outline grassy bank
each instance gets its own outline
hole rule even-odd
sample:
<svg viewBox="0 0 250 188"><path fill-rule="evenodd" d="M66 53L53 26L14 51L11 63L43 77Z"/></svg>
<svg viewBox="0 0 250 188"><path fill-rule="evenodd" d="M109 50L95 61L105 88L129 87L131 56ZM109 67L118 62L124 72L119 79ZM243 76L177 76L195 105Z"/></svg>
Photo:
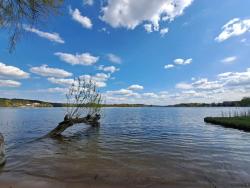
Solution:
<svg viewBox="0 0 250 188"><path fill-rule="evenodd" d="M218 125L225 126L223 127L233 128L250 132L250 116L243 116L241 117L207 117L203 120L207 123L210 123Z"/></svg>

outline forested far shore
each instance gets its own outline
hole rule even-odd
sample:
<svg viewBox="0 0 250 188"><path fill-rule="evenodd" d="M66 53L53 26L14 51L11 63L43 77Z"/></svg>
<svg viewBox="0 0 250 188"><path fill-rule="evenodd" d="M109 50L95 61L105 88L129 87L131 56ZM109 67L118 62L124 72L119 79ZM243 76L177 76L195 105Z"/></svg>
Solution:
<svg viewBox="0 0 250 188"><path fill-rule="evenodd" d="M14 99L0 98L0 107L67 107L68 104L64 103L59 103L47 102L38 100L20 99ZM134 104L101 104L101 107L153 107L154 105L135 104ZM88 106L88 104L85 105Z"/></svg>
<svg viewBox="0 0 250 188"><path fill-rule="evenodd" d="M135 104L101 104L101 107L250 107L250 97L246 97L239 101L225 101L221 103L184 103L172 105L155 105ZM14 99L0 98L0 107L67 107L67 103L59 103L47 102L38 100L20 99Z"/></svg>
<svg viewBox="0 0 250 188"><path fill-rule="evenodd" d="M221 103L183 103L174 105L170 105L167 107L250 107L250 97L246 97L241 100L239 101L225 101Z"/></svg>

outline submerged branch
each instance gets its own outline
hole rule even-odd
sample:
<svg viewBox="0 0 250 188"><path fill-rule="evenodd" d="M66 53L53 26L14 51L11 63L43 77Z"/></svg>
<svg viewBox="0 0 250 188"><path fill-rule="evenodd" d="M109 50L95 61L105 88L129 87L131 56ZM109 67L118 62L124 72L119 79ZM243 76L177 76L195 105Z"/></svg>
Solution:
<svg viewBox="0 0 250 188"><path fill-rule="evenodd" d="M76 124L80 124L82 123L93 126L93 127L98 126L99 126L100 115L98 114L97 114L94 116L87 115L86 117L80 118L69 118L66 116L65 115L64 121L60 122L56 128L52 130L48 135L47 133L47 137L56 137L61 135L64 131L70 127L71 127Z"/></svg>

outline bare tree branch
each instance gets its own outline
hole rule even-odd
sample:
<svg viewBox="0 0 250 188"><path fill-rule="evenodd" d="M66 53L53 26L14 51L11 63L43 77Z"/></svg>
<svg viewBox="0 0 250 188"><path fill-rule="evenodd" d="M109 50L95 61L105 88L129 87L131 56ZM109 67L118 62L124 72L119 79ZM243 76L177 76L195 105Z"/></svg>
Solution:
<svg viewBox="0 0 250 188"><path fill-rule="evenodd" d="M97 90L96 84L93 80L77 78L73 83L69 89L68 93L66 94L67 104L67 112L63 121L53 130L48 134L48 136L53 137L55 137L59 135L68 128L74 125L74 124L83 123L88 124L92 126L96 126L99 125L99 120L101 116L100 114L101 110L102 97L101 95Z"/></svg>
<svg viewBox="0 0 250 188"><path fill-rule="evenodd" d="M64 1L62 0L0 0L0 28L4 28L9 30L10 37L9 40L9 51L12 52L15 48L16 44L20 37L23 31L23 24L26 24L33 25L42 20L47 18L53 13L58 13L58 9L62 3Z"/></svg>

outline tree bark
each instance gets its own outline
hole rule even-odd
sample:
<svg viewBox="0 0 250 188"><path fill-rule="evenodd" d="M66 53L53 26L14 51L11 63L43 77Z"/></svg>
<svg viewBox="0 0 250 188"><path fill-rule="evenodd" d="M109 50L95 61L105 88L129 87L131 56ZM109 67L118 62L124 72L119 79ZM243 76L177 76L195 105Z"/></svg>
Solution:
<svg viewBox="0 0 250 188"><path fill-rule="evenodd" d="M4 165L6 160L5 155L5 149L4 144L5 144L3 135L0 133L0 166L3 166Z"/></svg>
<svg viewBox="0 0 250 188"><path fill-rule="evenodd" d="M67 116L65 116L64 121L60 122L56 128L52 130L49 134L46 135L49 137L56 137L60 135L67 129L75 124L79 124L82 123L93 126L99 126L99 123L100 115L96 115L93 117L92 117L88 115L89 116L87 116L83 118L73 118L75 119L69 118L68 120Z"/></svg>

